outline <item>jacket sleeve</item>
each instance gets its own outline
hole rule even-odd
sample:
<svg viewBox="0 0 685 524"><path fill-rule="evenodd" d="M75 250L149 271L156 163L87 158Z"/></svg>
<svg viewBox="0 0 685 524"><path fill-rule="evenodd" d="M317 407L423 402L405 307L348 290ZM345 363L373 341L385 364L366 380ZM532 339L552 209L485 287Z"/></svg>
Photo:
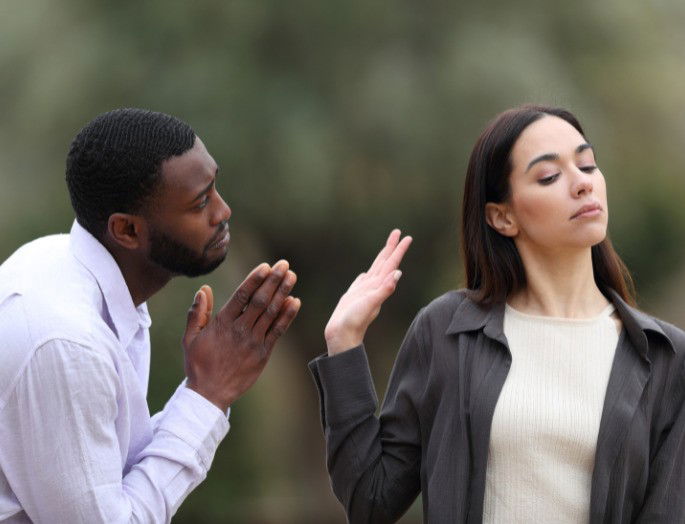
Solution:
<svg viewBox="0 0 685 524"><path fill-rule="evenodd" d="M646 497L636 522L649 523L685 522L685 367L681 361L676 369L674 384L670 389L669 394L662 400L662 407L669 415L664 428L658 438L656 448L650 460Z"/></svg>
<svg viewBox="0 0 685 524"><path fill-rule="evenodd" d="M376 417L377 400L364 348L360 346L333 357L322 356L312 361L310 367L320 395L321 415L327 446L327 464L334 492L345 508L350 523L375 523L394 522L405 512L415 499L420 489L421 449L421 433L418 413L425 386L426 366L419 317L411 324L394 365L380 417Z"/></svg>

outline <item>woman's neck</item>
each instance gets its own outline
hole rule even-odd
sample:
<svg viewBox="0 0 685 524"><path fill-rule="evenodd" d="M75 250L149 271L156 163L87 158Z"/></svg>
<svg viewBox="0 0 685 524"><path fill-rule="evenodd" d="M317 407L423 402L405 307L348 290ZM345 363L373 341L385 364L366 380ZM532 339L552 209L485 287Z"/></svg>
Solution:
<svg viewBox="0 0 685 524"><path fill-rule="evenodd" d="M512 307L522 312L537 315L570 318L589 318L597 316L609 303L595 283L590 249L574 250L561 253L545 253L529 250L522 246L517 246L525 269L527 282L526 287L512 294L507 301Z"/></svg>

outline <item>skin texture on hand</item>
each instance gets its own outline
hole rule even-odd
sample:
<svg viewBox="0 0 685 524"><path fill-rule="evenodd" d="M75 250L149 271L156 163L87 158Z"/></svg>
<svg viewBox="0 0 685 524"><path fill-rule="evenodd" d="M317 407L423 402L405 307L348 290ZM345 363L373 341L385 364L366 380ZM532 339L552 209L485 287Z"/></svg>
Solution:
<svg viewBox="0 0 685 524"><path fill-rule="evenodd" d="M187 386L206 398L224 411L254 384L267 363L276 342L287 330L300 309L301 301L289 295L296 281L296 274L289 270L288 263L283 260L271 267L267 264L263 264L254 269L236 290L231 298L212 319L213 295L210 287L205 285L197 293L188 314L187 324L183 340Z"/></svg>
<svg viewBox="0 0 685 524"><path fill-rule="evenodd" d="M330 318L324 332L330 357L361 344L368 327L377 316L383 303L394 291L402 272L398 268L400 263L412 241L412 237L406 236L400 240L401 232L395 228L390 234L384 247L379 253L367 272L360 274L353 282L346 292L341 298Z"/></svg>

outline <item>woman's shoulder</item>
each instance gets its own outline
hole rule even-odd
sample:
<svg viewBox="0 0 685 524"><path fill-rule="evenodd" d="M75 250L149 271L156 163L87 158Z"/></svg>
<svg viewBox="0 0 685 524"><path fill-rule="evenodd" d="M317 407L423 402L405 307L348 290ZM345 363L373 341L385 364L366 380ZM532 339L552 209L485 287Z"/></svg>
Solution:
<svg viewBox="0 0 685 524"><path fill-rule="evenodd" d="M448 328L457 326L457 324L477 322L479 318L487 316L489 310L488 306L482 306L473 300L471 291L467 289L453 289L437 297L421 309L417 317L417 322L424 325L428 324L433 332L437 330L447 330Z"/></svg>
<svg viewBox="0 0 685 524"><path fill-rule="evenodd" d="M671 323L653 316L652 315L648 315L661 329L662 332L670 343L676 353L681 355L685 355L685 331Z"/></svg>
<svg viewBox="0 0 685 524"><path fill-rule="evenodd" d="M471 303L475 304L470 297L470 293L468 289L461 289L450 290L435 298L421 309L419 316L430 317L439 317L448 315L450 318L461 308Z"/></svg>

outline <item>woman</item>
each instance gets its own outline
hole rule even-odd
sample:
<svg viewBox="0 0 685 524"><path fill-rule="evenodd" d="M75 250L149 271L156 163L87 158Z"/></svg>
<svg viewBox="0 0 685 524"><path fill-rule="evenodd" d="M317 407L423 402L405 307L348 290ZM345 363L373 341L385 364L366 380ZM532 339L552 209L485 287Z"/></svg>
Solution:
<svg viewBox="0 0 685 524"><path fill-rule="evenodd" d="M465 185L462 222L462 246L468 289L446 293L421 310L410 327L395 363L380 417L375 417L376 399L362 343L365 332L401 276L398 266L412 239L394 230L369 270L354 281L333 312L325 331L328 353L309 364L320 392L330 474L334 490L352 522L396 522L421 491L426 523L493 522L685 522L685 384L683 331L634 309L630 277L606 236L608 212L605 183L579 121L569 112L556 108L525 106L502 113L483 131L471 154Z"/></svg>

